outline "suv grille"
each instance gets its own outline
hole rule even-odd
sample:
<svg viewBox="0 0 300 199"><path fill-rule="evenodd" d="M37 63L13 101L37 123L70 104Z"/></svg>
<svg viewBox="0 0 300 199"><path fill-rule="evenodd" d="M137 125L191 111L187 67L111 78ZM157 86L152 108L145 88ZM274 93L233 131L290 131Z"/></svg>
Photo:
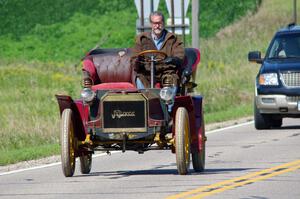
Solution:
<svg viewBox="0 0 300 199"><path fill-rule="evenodd" d="M146 113L146 101L142 94L134 94L111 94L104 97L102 103L102 116L103 132L109 133L110 132L146 132L146 120L147 122Z"/></svg>
<svg viewBox="0 0 300 199"><path fill-rule="evenodd" d="M300 72L287 72L285 73L281 73L283 82L286 86L291 87L300 87Z"/></svg>
<svg viewBox="0 0 300 199"><path fill-rule="evenodd" d="M296 102L300 101L300 96L287 96L286 99L288 102Z"/></svg>

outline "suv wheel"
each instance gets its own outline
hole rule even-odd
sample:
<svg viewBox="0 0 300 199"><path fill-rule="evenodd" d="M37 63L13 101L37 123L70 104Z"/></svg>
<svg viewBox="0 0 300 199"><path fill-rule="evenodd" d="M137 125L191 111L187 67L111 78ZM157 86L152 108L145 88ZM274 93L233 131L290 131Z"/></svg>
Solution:
<svg viewBox="0 0 300 199"><path fill-rule="evenodd" d="M257 130L266 129L270 129L271 125L271 117L267 115L263 114L260 113L256 105L256 103L254 103L254 119L255 127Z"/></svg>

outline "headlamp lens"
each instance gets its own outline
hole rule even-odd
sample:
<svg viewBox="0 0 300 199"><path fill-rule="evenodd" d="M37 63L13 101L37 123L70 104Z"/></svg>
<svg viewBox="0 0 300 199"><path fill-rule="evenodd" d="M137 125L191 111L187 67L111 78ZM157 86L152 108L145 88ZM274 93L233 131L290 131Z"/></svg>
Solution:
<svg viewBox="0 0 300 199"><path fill-rule="evenodd" d="M96 94L95 94L94 90L93 92L90 88L85 88L81 91L81 95L82 99L86 102L90 102L94 100L92 99L94 99Z"/></svg>
<svg viewBox="0 0 300 199"><path fill-rule="evenodd" d="M176 87L163 87L160 91L160 95L161 99L166 100L164 101L169 101L173 100L174 96L175 98L176 92Z"/></svg>

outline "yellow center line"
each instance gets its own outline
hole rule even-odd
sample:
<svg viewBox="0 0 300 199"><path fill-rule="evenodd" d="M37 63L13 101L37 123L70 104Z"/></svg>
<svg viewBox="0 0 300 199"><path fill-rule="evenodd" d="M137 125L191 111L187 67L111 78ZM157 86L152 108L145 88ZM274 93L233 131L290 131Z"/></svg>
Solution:
<svg viewBox="0 0 300 199"><path fill-rule="evenodd" d="M291 162L277 166L252 173L239 177L220 182L210 185L198 188L190 191L184 192L171 196L167 197L167 199L192 198L203 198L203 197L215 194L231 189L241 186L253 183L254 182L259 181L288 172L294 171L295 170L300 169L300 160L296 160L296 161Z"/></svg>

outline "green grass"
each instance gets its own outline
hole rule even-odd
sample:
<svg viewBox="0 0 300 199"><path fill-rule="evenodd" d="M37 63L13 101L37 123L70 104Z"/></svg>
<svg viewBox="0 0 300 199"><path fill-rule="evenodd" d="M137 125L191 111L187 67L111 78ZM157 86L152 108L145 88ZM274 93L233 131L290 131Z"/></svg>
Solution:
<svg viewBox="0 0 300 199"><path fill-rule="evenodd" d="M1 81L0 88L0 112L1 118L0 123L1 127L0 134L0 150L6 153L0 153L0 166L3 162L10 163L16 161L24 160L24 158L31 159L39 157L47 150L42 148L45 146L57 145L59 138L59 109L54 95L57 93L67 93L73 96L78 96L80 88L80 73L71 66L66 66L62 67L44 64L33 63L27 66L17 64L0 67L0 77ZM57 151L52 150L51 154L57 154ZM17 156L13 155L18 152L22 152ZM43 70L43 68L48 68L53 70ZM39 149L37 148L42 147L40 151L34 149ZM27 154L22 154L23 152Z"/></svg>
<svg viewBox="0 0 300 199"><path fill-rule="evenodd" d="M253 108L252 104L247 104L249 103L245 104L239 105L235 107L231 107L230 109L227 109L220 111L208 113L204 115L205 123L208 124L218 122L226 121L236 119L241 117L245 117L253 114Z"/></svg>
<svg viewBox="0 0 300 199"><path fill-rule="evenodd" d="M1 150L0 151L0 166L3 165L11 164L16 163L22 161L31 160L43 157L47 157L53 155L59 154L60 152L60 146L57 144L47 144L45 145L30 146L23 148L19 149Z"/></svg>

